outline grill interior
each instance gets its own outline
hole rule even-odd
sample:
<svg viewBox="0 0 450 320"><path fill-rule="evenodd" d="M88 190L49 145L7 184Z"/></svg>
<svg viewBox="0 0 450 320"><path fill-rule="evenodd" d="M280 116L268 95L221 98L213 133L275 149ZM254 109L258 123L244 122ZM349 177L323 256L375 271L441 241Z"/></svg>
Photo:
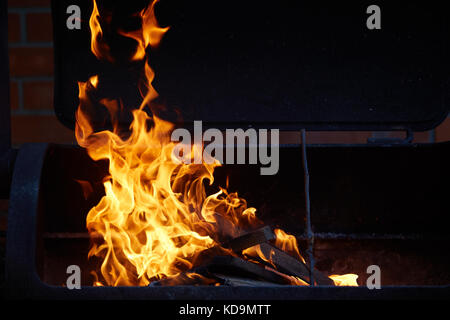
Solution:
<svg viewBox="0 0 450 320"><path fill-rule="evenodd" d="M446 231L449 207L445 200L445 179L440 177L448 177L448 144L414 146L416 148L371 146L312 146L308 148L311 182L311 206L312 224L315 235L314 257L316 267L326 274L357 273L359 285L364 285L368 276L366 270L369 265L380 265L383 285L450 285L450 259L445 253L450 240ZM103 192L101 181L106 172L106 163L93 162L81 148L56 146L51 147L46 159L40 199L38 246L36 257L38 274L43 282L58 286L64 284L67 278L65 271L68 265L75 264L82 268L82 285L92 285L93 278L88 272L98 267L99 261L86 259L90 242L85 226L85 218L89 208L97 203ZM306 251L303 175L299 146L285 146L280 149L280 173L275 176L260 176L258 165L226 165L217 169L216 180L210 191L217 190L217 186L224 186L228 175L230 191L238 190L240 195L247 199L249 205L257 208L257 215L265 224L281 228L297 237L302 252ZM95 188L93 194L86 200L80 185L76 180L89 180Z"/></svg>

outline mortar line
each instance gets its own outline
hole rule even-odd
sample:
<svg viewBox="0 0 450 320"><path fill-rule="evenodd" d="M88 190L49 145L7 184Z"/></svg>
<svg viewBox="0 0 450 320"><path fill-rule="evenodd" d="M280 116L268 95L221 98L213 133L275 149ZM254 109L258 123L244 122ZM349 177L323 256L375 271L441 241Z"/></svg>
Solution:
<svg viewBox="0 0 450 320"><path fill-rule="evenodd" d="M26 43L27 39L27 29L26 18L26 14L22 13L18 13L19 15L20 34L21 43Z"/></svg>
<svg viewBox="0 0 450 320"><path fill-rule="evenodd" d="M9 7L8 9L8 13L21 14L26 15L24 14L33 13L51 13L51 8L49 7L24 7L26 8L18 7Z"/></svg>
<svg viewBox="0 0 450 320"><path fill-rule="evenodd" d="M23 82L20 80L14 80L17 82L18 94L18 110L12 110L12 114L15 111L20 111L24 110L24 101L23 92L24 94L23 86Z"/></svg>
<svg viewBox="0 0 450 320"><path fill-rule="evenodd" d="M8 46L10 48L53 48L53 42L29 42L23 41L25 42L19 42L9 43Z"/></svg>
<svg viewBox="0 0 450 320"><path fill-rule="evenodd" d="M24 108L20 110L12 110L11 114L14 116L55 116L55 112L51 109L35 109L37 110L31 109L26 109Z"/></svg>
<svg viewBox="0 0 450 320"><path fill-rule="evenodd" d="M54 80L54 77L52 76L14 76L10 78L12 82L13 81L32 82L49 82Z"/></svg>
<svg viewBox="0 0 450 320"><path fill-rule="evenodd" d="M435 143L436 141L436 133L435 129L433 129L429 131L429 143Z"/></svg>

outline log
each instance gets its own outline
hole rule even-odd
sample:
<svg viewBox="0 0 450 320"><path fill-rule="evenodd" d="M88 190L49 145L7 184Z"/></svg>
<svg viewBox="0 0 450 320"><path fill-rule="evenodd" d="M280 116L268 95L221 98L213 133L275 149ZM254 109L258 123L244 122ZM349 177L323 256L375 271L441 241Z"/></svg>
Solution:
<svg viewBox="0 0 450 320"><path fill-rule="evenodd" d="M267 258L271 257L271 261L276 267L280 271L286 274L291 275L297 277L310 284L309 267L304 263L281 250L274 246L268 243L263 243L259 245L262 253ZM313 273L315 281L318 285L330 285L334 286L334 282L316 269L314 269ZM264 261L260 261L266 264L268 263Z"/></svg>
<svg viewBox="0 0 450 320"><path fill-rule="evenodd" d="M155 281L151 282L148 286L164 286L185 285L210 285L215 284L221 281L220 279L216 277L207 270L202 267L200 268L196 268L189 271L183 272L176 276Z"/></svg>
<svg viewBox="0 0 450 320"><path fill-rule="evenodd" d="M272 230L270 226L266 226L259 229L242 235L233 239L232 239L227 242L222 244L223 247L231 249L234 252L240 254L243 250L268 241L275 239L275 235Z"/></svg>
<svg viewBox="0 0 450 320"><path fill-rule="evenodd" d="M221 245L216 246L201 252L198 259L196 259L196 265L203 265L218 256L229 256L230 252L225 251L228 249L237 254L241 254L241 251L259 244L262 252L266 258L270 257L272 251L272 261L274 265L280 272L297 277L310 284L310 273L309 268L306 264L274 246L267 241L273 240L275 236L270 226L267 226L232 239ZM316 284L334 286L334 282L329 278L324 275L318 270L314 268L313 273ZM266 265L267 265L267 262L259 258L258 261Z"/></svg>
<svg viewBox="0 0 450 320"><path fill-rule="evenodd" d="M198 279L194 279L186 274L194 272L211 279L215 278L214 274L226 274L227 276L238 275L238 277L245 276L278 284L292 284L294 280L288 276L297 277L310 285L310 273L309 268L306 264L267 242L273 240L275 236L270 226L267 226L262 228L242 235L226 242L203 251L194 259L194 264L195 268L174 278L158 281L154 285L192 284L194 285L202 282ZM262 253L267 259L271 258L271 264L258 257L252 257L262 264L261 265L245 260L235 256L241 254L243 250L254 246L259 245ZM313 269L315 284L322 285L334 286L334 282L319 271L319 270ZM276 270L271 268L272 263ZM210 281L206 281L206 285Z"/></svg>
<svg viewBox="0 0 450 320"><path fill-rule="evenodd" d="M214 273L214 276L218 278L221 282L223 285L232 286L246 286L261 287L274 286L278 286L278 284L275 284L271 282L264 281L245 278Z"/></svg>
<svg viewBox="0 0 450 320"><path fill-rule="evenodd" d="M198 266L203 265L210 261L210 260L216 256L223 256L232 254L233 252L240 255L242 251L248 248L274 239L275 235L272 230L270 226L267 226L251 232L249 232L244 234L219 245L213 247L202 251L198 255L194 260L194 265Z"/></svg>
<svg viewBox="0 0 450 320"><path fill-rule="evenodd" d="M247 261L237 257L231 256L218 256L213 258L211 262L205 267L209 272L214 273L225 274L233 276L248 277L251 279L259 279L267 281L272 283L283 284L291 284L290 279L284 276L267 269L263 266Z"/></svg>

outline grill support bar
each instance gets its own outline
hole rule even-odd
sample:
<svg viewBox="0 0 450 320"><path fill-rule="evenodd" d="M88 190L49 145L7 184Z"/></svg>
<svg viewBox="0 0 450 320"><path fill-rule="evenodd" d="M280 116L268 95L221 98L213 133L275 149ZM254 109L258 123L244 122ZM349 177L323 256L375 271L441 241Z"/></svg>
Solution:
<svg viewBox="0 0 450 320"><path fill-rule="evenodd" d="M310 285L313 286L315 285L313 272L314 268L314 257L313 253L314 241L314 235L312 231L311 222L311 217L310 194L310 181L308 163L307 159L306 144L306 130L302 128L301 132L302 140L302 158L304 173L304 180L305 198L306 220L306 234L308 246L307 252L309 260L310 281Z"/></svg>

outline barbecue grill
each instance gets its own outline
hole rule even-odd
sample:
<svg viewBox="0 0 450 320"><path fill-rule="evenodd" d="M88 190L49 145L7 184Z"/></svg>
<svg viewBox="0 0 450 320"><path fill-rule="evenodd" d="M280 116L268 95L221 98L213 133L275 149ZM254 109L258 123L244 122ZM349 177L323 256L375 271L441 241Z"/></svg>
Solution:
<svg viewBox="0 0 450 320"><path fill-rule="evenodd" d="M238 5L214 4L205 0L192 2L168 0L160 2L156 12L161 25L171 28L158 49L149 54L156 76L154 84L160 94L160 103L168 107L155 110L158 116L190 129L194 120L202 120L204 128L277 128L281 130L302 130L304 138L295 145L280 145L280 169L275 176L260 176L259 165L225 165L216 170L216 184L225 186L226 180L258 211L258 217L267 224L281 227L295 235L304 251L313 246L312 262L321 272L358 274L360 287L306 286L196 286L94 287L88 271L98 267L95 260L87 259L90 239L85 226L87 212L103 195L102 180L107 174L107 163L93 161L81 147L53 144L25 144L18 150L11 149L7 102L2 109L0 174L2 178L1 195L9 198L6 268L6 296L19 298L112 299L361 299L448 298L450 286L449 224L448 181L450 177L450 143L418 144L412 142L413 132L433 129L447 117L449 84L448 43L448 26L443 10L415 1L383 2L383 25L381 30L367 30L365 10L371 3L345 4L333 2L314 4L305 1L245 2ZM102 90L132 103L138 99L133 92L137 82L132 71L140 66L119 63L114 66L97 60L90 50L89 17L92 10L92 1L52 1L55 53L55 113L64 125L74 128L78 96L77 82L98 74L105 84ZM363 145L312 145L305 142L305 131L363 130L407 132L404 139L372 139ZM99 8L113 12L113 28L122 28L130 22L123 18L141 5L105 3ZM82 290L70 290L64 287L68 265L79 265L82 271ZM66 8L75 3L81 7L82 30L66 29ZM379 265L382 273L382 290L369 290L365 285L369 265ZM4 25L1 51L2 97L8 96L6 29ZM127 55L122 38L109 38L112 49ZM77 181L88 181L95 188L88 198ZM106 128L105 114L96 109L96 126ZM314 243L307 227L309 222L312 227Z"/></svg>

